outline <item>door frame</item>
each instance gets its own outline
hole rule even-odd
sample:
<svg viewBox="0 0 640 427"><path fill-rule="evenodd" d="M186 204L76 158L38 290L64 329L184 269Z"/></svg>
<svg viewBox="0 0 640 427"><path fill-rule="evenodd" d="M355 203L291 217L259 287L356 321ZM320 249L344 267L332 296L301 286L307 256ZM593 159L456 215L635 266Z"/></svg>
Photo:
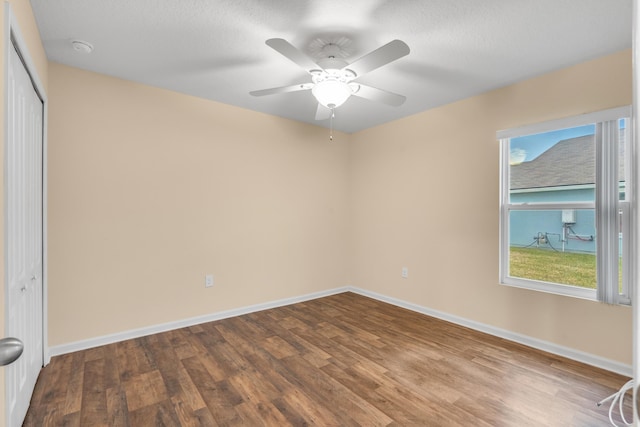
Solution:
<svg viewBox="0 0 640 427"><path fill-rule="evenodd" d="M4 104L5 108L4 115L5 120L3 149L6 153L6 142L8 138L8 128L9 112L7 107L9 54L13 44L23 61L25 68L29 75L35 90L43 103L42 168L42 289L42 332L43 364L47 365L51 358L48 343L48 264L47 245L48 237L47 227L48 172L47 159L48 145L47 141L48 111L48 102L45 89L29 50L27 42L23 36L10 3L5 2L4 7L5 16L3 41L4 47ZM8 311L6 305L8 300L7 273L5 270L3 278L4 282L4 304L5 328L4 335L6 336L8 324ZM3 188L4 227L6 231L7 209L6 190ZM4 244L4 262L7 266L7 243L5 238ZM7 159L4 155L3 173L6 181Z"/></svg>
<svg viewBox="0 0 640 427"><path fill-rule="evenodd" d="M640 259L640 227L637 227L633 234L632 241L631 286L633 331L632 344L632 364L634 385L633 390L633 425L640 426L640 267L638 263ZM637 146L640 142L640 24L640 0L633 0L632 25L632 75L633 119L632 146L635 147L634 158L636 165L640 165L640 150ZM631 211L636 220L640 215L640 195L638 191L640 187L640 172L636 166L632 180L635 195L632 200Z"/></svg>

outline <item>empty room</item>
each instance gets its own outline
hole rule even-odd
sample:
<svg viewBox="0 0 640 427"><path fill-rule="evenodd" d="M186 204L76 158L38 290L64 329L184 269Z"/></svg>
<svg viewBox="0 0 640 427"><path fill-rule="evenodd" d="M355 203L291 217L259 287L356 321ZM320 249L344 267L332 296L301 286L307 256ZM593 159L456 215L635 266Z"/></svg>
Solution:
<svg viewBox="0 0 640 427"><path fill-rule="evenodd" d="M3 136L2 306L0 352L0 425L12 426L578 426L637 425L633 381L638 357L635 296L638 285L638 150L634 132L636 0L417 1L203 0L182 1L10 0L3 3L3 71L1 121Z"/></svg>

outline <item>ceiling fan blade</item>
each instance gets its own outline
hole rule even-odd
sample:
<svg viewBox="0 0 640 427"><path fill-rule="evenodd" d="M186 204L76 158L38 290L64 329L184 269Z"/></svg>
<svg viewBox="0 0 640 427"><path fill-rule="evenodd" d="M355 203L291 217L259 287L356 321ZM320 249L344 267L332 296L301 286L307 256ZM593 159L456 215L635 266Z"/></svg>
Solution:
<svg viewBox="0 0 640 427"><path fill-rule="evenodd" d="M359 90L353 95L370 100L380 102L392 106L400 106L405 102L406 98L405 96L397 94L373 87L360 84Z"/></svg>
<svg viewBox="0 0 640 427"><path fill-rule="evenodd" d="M324 107L322 104L318 103L318 105L316 113L315 120L319 121L326 120L330 118L332 113L331 109Z"/></svg>
<svg viewBox="0 0 640 427"><path fill-rule="evenodd" d="M253 96L262 96L274 94L286 93L305 90L309 90L315 85L312 83L303 83L289 86L272 88L268 89L254 91L248 92Z"/></svg>
<svg viewBox="0 0 640 427"><path fill-rule="evenodd" d="M315 63L311 58L285 40L279 38L267 39L266 44L290 60L298 65L310 74L314 70L321 70L322 68Z"/></svg>
<svg viewBox="0 0 640 427"><path fill-rule="evenodd" d="M345 67L345 68L355 72L356 76L359 77L369 72L409 54L410 50L407 44L400 40L396 39L386 44L362 57Z"/></svg>

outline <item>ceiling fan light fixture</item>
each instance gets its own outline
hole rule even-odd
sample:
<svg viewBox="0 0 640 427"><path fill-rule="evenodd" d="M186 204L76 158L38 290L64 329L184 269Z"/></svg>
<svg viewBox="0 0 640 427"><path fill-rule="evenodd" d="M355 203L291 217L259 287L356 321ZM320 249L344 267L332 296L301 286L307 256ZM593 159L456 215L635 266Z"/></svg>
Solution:
<svg viewBox="0 0 640 427"><path fill-rule="evenodd" d="M353 93L352 89L347 83L331 79L326 79L315 84L312 90L313 95L321 105L331 109L341 106Z"/></svg>

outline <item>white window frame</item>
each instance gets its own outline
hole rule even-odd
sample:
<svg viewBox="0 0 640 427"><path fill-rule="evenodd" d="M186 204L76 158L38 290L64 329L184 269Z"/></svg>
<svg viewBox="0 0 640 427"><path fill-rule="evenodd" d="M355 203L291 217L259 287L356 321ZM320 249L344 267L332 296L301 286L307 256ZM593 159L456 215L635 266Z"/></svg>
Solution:
<svg viewBox="0 0 640 427"><path fill-rule="evenodd" d="M631 232L634 220L630 216L630 205L633 192L631 186L631 174L635 167L631 146L632 112L630 105L587 114L529 125L497 132L497 138L500 142L500 264L499 268L501 284L509 286L617 304L630 304L631 300L629 281L631 264ZM623 280L622 293L608 294L606 286L601 287L600 282L606 280L611 281L614 273L618 271L618 250L609 251L614 238L619 239L618 232L614 236L601 231L596 242L598 290L509 276L509 223L511 211L526 210L557 210L560 209L595 209L596 226L605 227L610 231L617 228L617 224L605 220L613 211L618 218L618 211L622 211L623 257ZM601 150L596 155L596 202L533 203L510 203L510 160L509 143L512 138L581 126L591 124L596 124L596 150ZM617 162L617 144L611 145L607 139L610 135L611 122L624 118L627 119L627 136L625 140L626 175L625 201L618 201L617 168L612 168ZM603 182L609 185L609 193L600 188ZM617 174L611 179L611 173ZM609 256L601 256L603 252ZM606 164L611 161L615 164Z"/></svg>

